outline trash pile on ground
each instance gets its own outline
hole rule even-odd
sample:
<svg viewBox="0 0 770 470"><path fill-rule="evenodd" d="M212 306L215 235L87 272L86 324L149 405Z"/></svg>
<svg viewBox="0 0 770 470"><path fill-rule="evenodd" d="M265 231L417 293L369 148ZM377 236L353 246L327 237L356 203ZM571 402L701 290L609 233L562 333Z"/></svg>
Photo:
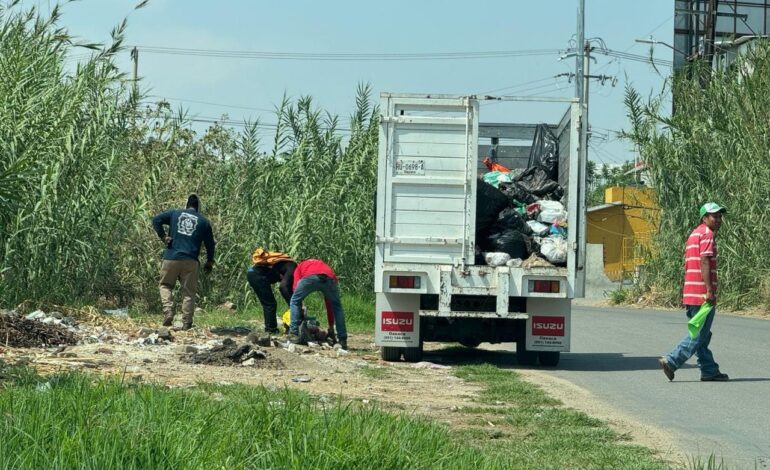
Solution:
<svg viewBox="0 0 770 470"><path fill-rule="evenodd" d="M0 311L0 346L20 348L28 348L78 344L79 339L78 330L75 321L56 312L47 314L39 310L25 316L16 311Z"/></svg>
<svg viewBox="0 0 770 470"><path fill-rule="evenodd" d="M499 164L485 159L484 163L490 169L477 184L476 225L477 264L485 263L491 266L529 267L542 266L566 266L568 249L567 238L567 212L564 206L565 200L565 191L558 183L558 141L549 127L541 124L537 126L527 169L518 174Z"/></svg>
<svg viewBox="0 0 770 470"><path fill-rule="evenodd" d="M247 342L239 343L229 337L221 341L213 341L201 346L187 346L180 360L185 363L224 366L236 366L269 368L276 369L283 368L283 364L279 359L270 357L268 352L256 345Z"/></svg>

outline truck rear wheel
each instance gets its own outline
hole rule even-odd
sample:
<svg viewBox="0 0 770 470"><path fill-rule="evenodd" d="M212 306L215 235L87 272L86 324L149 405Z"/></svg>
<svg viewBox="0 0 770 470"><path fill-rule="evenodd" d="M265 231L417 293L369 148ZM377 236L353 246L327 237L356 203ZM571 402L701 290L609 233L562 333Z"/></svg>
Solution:
<svg viewBox="0 0 770 470"><path fill-rule="evenodd" d="M462 340L464 341L460 341L460 344L465 347L470 348L475 348L479 346L480 345L480 341L470 340Z"/></svg>
<svg viewBox="0 0 770 470"><path fill-rule="evenodd" d="M402 348L394 347L389 347L383 346L380 351L382 360L389 362L395 362L399 361L402 352Z"/></svg>
<svg viewBox="0 0 770 470"><path fill-rule="evenodd" d="M538 352L539 361L542 366L549 367L556 367L560 360L560 352L556 351L557 352L546 351Z"/></svg>
<svg viewBox="0 0 770 470"><path fill-rule="evenodd" d="M526 366L533 366L537 361L537 352L527 350L526 345L526 322L522 321L517 322L517 327L514 334L516 345L516 355L518 364Z"/></svg>
<svg viewBox="0 0 770 470"><path fill-rule="evenodd" d="M408 347L403 349L404 360L407 362L418 362L422 360L423 352L423 345L421 340L419 347L410 348Z"/></svg>

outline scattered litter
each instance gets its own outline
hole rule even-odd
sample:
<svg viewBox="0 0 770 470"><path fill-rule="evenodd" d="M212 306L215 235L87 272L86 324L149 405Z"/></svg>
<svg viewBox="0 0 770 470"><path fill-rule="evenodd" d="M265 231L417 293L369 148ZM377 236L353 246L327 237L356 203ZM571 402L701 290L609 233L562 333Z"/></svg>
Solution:
<svg viewBox="0 0 770 470"><path fill-rule="evenodd" d="M412 366L413 368L424 369L451 369L451 366L443 365L425 361L419 361L421 362L414 363Z"/></svg>
<svg viewBox="0 0 770 470"><path fill-rule="evenodd" d="M307 383L311 382L312 379L310 377L304 376L298 376L292 378L292 382L301 383Z"/></svg>
<svg viewBox="0 0 770 470"><path fill-rule="evenodd" d="M340 348L336 351L336 355L337 357L341 357L349 354L349 351Z"/></svg>
<svg viewBox="0 0 770 470"><path fill-rule="evenodd" d="M244 336L249 335L252 331L252 329L247 327L241 326L225 327L227 326L219 326L217 327L212 327L208 330L214 334L224 336Z"/></svg>
<svg viewBox="0 0 770 470"><path fill-rule="evenodd" d="M128 316L128 308L126 307L121 307L123 308L111 309L105 309L104 312L106 315L119 318L127 318Z"/></svg>
<svg viewBox="0 0 770 470"><path fill-rule="evenodd" d="M193 347L185 347L186 353L181 356L180 360L187 363L223 366L242 365L276 369L283 368L283 364L279 359L270 357L268 353L248 343L239 344L228 337L220 343L209 348Z"/></svg>
<svg viewBox="0 0 770 470"><path fill-rule="evenodd" d="M47 382L43 383L38 383L36 386L36 391L39 392L46 392L50 390L51 390L51 384L50 382Z"/></svg>
<svg viewBox="0 0 770 470"><path fill-rule="evenodd" d="M506 263L506 266L516 268L521 267L523 262L521 258L515 258L510 260Z"/></svg>
<svg viewBox="0 0 770 470"><path fill-rule="evenodd" d="M0 344L21 348L55 346L66 344L72 345L77 344L78 340L76 328L62 324L62 320L56 319L50 322L43 322L46 318L51 318L41 311L37 311L25 317L14 311L0 311Z"/></svg>

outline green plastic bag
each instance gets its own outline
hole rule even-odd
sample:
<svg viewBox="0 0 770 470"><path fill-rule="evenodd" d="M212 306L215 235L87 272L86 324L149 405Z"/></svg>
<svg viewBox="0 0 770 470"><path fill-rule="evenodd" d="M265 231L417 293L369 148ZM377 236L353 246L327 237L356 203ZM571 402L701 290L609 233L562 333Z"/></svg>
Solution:
<svg viewBox="0 0 770 470"><path fill-rule="evenodd" d="M688 327L689 335L691 339L695 339L699 334L705 322L713 307L710 303L706 302L701 306L699 310L688 322Z"/></svg>

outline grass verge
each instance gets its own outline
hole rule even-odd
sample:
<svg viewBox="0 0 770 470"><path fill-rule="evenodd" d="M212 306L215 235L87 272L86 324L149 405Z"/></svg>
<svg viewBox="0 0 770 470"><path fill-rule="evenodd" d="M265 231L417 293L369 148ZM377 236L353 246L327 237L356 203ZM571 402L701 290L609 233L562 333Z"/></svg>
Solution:
<svg viewBox="0 0 770 470"><path fill-rule="evenodd" d="M485 413L479 424L463 431L463 436L481 444L488 452L507 455L512 468L580 468L662 469L670 467L655 457L651 451L642 447L630 444L601 421L578 411L561 407L560 402L549 397L538 387L524 381L514 372L487 364L458 367L456 374L460 378L485 385L485 390L479 395L479 401L485 406L498 405L497 412L490 418L489 408L481 408Z"/></svg>

